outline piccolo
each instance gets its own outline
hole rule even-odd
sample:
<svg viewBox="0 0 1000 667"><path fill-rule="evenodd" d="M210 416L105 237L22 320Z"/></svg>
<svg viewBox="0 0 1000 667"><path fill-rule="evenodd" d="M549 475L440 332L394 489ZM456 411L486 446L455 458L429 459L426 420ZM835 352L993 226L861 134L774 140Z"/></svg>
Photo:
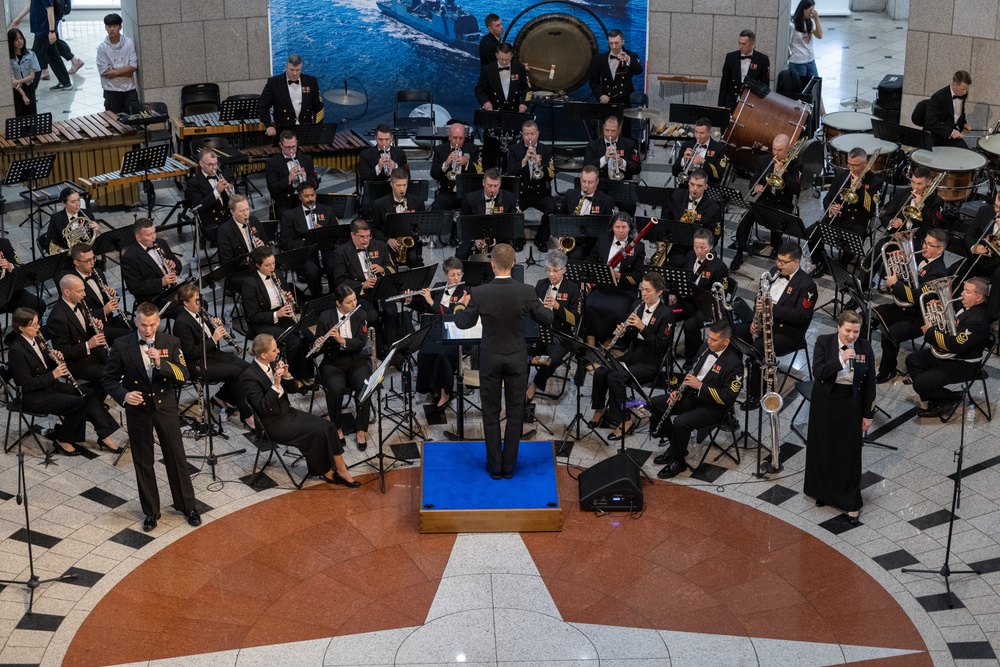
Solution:
<svg viewBox="0 0 1000 667"><path fill-rule="evenodd" d="M48 344L40 333L35 337L35 341L39 348L53 361L58 365L65 363L63 359ZM81 396L85 395L78 383L70 372L67 366L67 372L66 377L69 382Z"/></svg>
<svg viewBox="0 0 1000 667"><path fill-rule="evenodd" d="M313 346L307 355L307 358L313 356L319 352L335 331L339 332L341 328L354 314L361 306L356 306L353 310L339 321L326 333L318 339L315 342Z"/></svg>
<svg viewBox="0 0 1000 667"><path fill-rule="evenodd" d="M409 292L384 299L385 302L391 302L400 300L417 295L422 290L415 292ZM465 284L464 281L449 286L448 284L430 288L427 288L430 293L432 293L445 290L452 287L457 287Z"/></svg>

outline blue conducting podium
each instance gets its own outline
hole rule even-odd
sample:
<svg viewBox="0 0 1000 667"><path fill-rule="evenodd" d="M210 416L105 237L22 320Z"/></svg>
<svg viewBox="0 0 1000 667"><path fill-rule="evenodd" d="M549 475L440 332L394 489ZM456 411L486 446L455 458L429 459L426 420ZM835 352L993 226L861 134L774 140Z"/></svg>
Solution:
<svg viewBox="0 0 1000 667"><path fill-rule="evenodd" d="M485 467L486 455L484 441L429 441L424 443L421 472L420 533L559 531L563 525L557 487L555 453L552 442L521 441L519 448L517 468L512 479L492 480Z"/></svg>

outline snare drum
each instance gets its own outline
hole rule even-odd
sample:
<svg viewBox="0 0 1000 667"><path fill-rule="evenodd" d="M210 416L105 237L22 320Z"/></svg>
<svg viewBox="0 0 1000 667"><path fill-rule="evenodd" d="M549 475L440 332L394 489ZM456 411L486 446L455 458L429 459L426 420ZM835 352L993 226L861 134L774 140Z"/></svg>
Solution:
<svg viewBox="0 0 1000 667"><path fill-rule="evenodd" d="M981 182L980 177L987 164L987 158L975 151L953 147L938 146L931 150L917 150L911 154L912 163L929 168L934 178L941 173L946 174L935 192L947 202L964 202L978 187Z"/></svg>
<svg viewBox="0 0 1000 667"><path fill-rule="evenodd" d="M854 147L861 147L870 156L878 149L882 150L872 165L870 171L879 174L883 174L889 169L895 167L896 155L899 149L899 145L895 143L877 139L872 134L841 134L830 141L828 146L832 164L837 167L848 170L848 154Z"/></svg>
<svg viewBox="0 0 1000 667"><path fill-rule="evenodd" d="M823 116L822 121L825 141L829 143L834 137L844 134L857 133L873 133L872 122L875 116L867 113L847 111L849 112L833 112Z"/></svg>

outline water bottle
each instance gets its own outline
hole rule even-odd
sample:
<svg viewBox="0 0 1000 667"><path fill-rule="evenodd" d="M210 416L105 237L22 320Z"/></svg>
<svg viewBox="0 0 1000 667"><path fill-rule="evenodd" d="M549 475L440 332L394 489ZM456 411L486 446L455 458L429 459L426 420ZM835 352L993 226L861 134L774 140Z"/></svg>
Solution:
<svg viewBox="0 0 1000 667"><path fill-rule="evenodd" d="M225 312L225 316L226 328L232 332L233 323L232 314L232 310L227 308Z"/></svg>
<svg viewBox="0 0 1000 667"><path fill-rule="evenodd" d="M193 253L190 260L189 272L189 276L193 276L197 274L199 267L199 262L197 256Z"/></svg>
<svg viewBox="0 0 1000 667"><path fill-rule="evenodd" d="M225 408L220 408L220 414L219 418L221 423L225 423L228 419L227 413Z"/></svg>
<svg viewBox="0 0 1000 667"><path fill-rule="evenodd" d="M966 418L966 422L968 426L973 426L975 422L975 417L976 409L974 404L970 402L967 411Z"/></svg>

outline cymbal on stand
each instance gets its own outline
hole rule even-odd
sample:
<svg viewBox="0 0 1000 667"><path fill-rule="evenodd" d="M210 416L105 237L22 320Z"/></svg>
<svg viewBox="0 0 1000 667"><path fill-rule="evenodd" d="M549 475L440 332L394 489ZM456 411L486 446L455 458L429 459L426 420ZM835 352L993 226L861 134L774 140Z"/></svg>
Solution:
<svg viewBox="0 0 1000 667"><path fill-rule="evenodd" d="M660 116L659 112L646 108L630 108L623 111L625 117L642 120L644 119L657 120Z"/></svg>
<svg viewBox="0 0 1000 667"><path fill-rule="evenodd" d="M871 107L871 102L863 99L855 98L848 99L839 101L841 107L855 111Z"/></svg>
<svg viewBox="0 0 1000 667"><path fill-rule="evenodd" d="M324 96L324 98L334 104L346 106L352 106L364 104L366 100L366 96L362 93L351 90L335 89L337 90L329 90Z"/></svg>

